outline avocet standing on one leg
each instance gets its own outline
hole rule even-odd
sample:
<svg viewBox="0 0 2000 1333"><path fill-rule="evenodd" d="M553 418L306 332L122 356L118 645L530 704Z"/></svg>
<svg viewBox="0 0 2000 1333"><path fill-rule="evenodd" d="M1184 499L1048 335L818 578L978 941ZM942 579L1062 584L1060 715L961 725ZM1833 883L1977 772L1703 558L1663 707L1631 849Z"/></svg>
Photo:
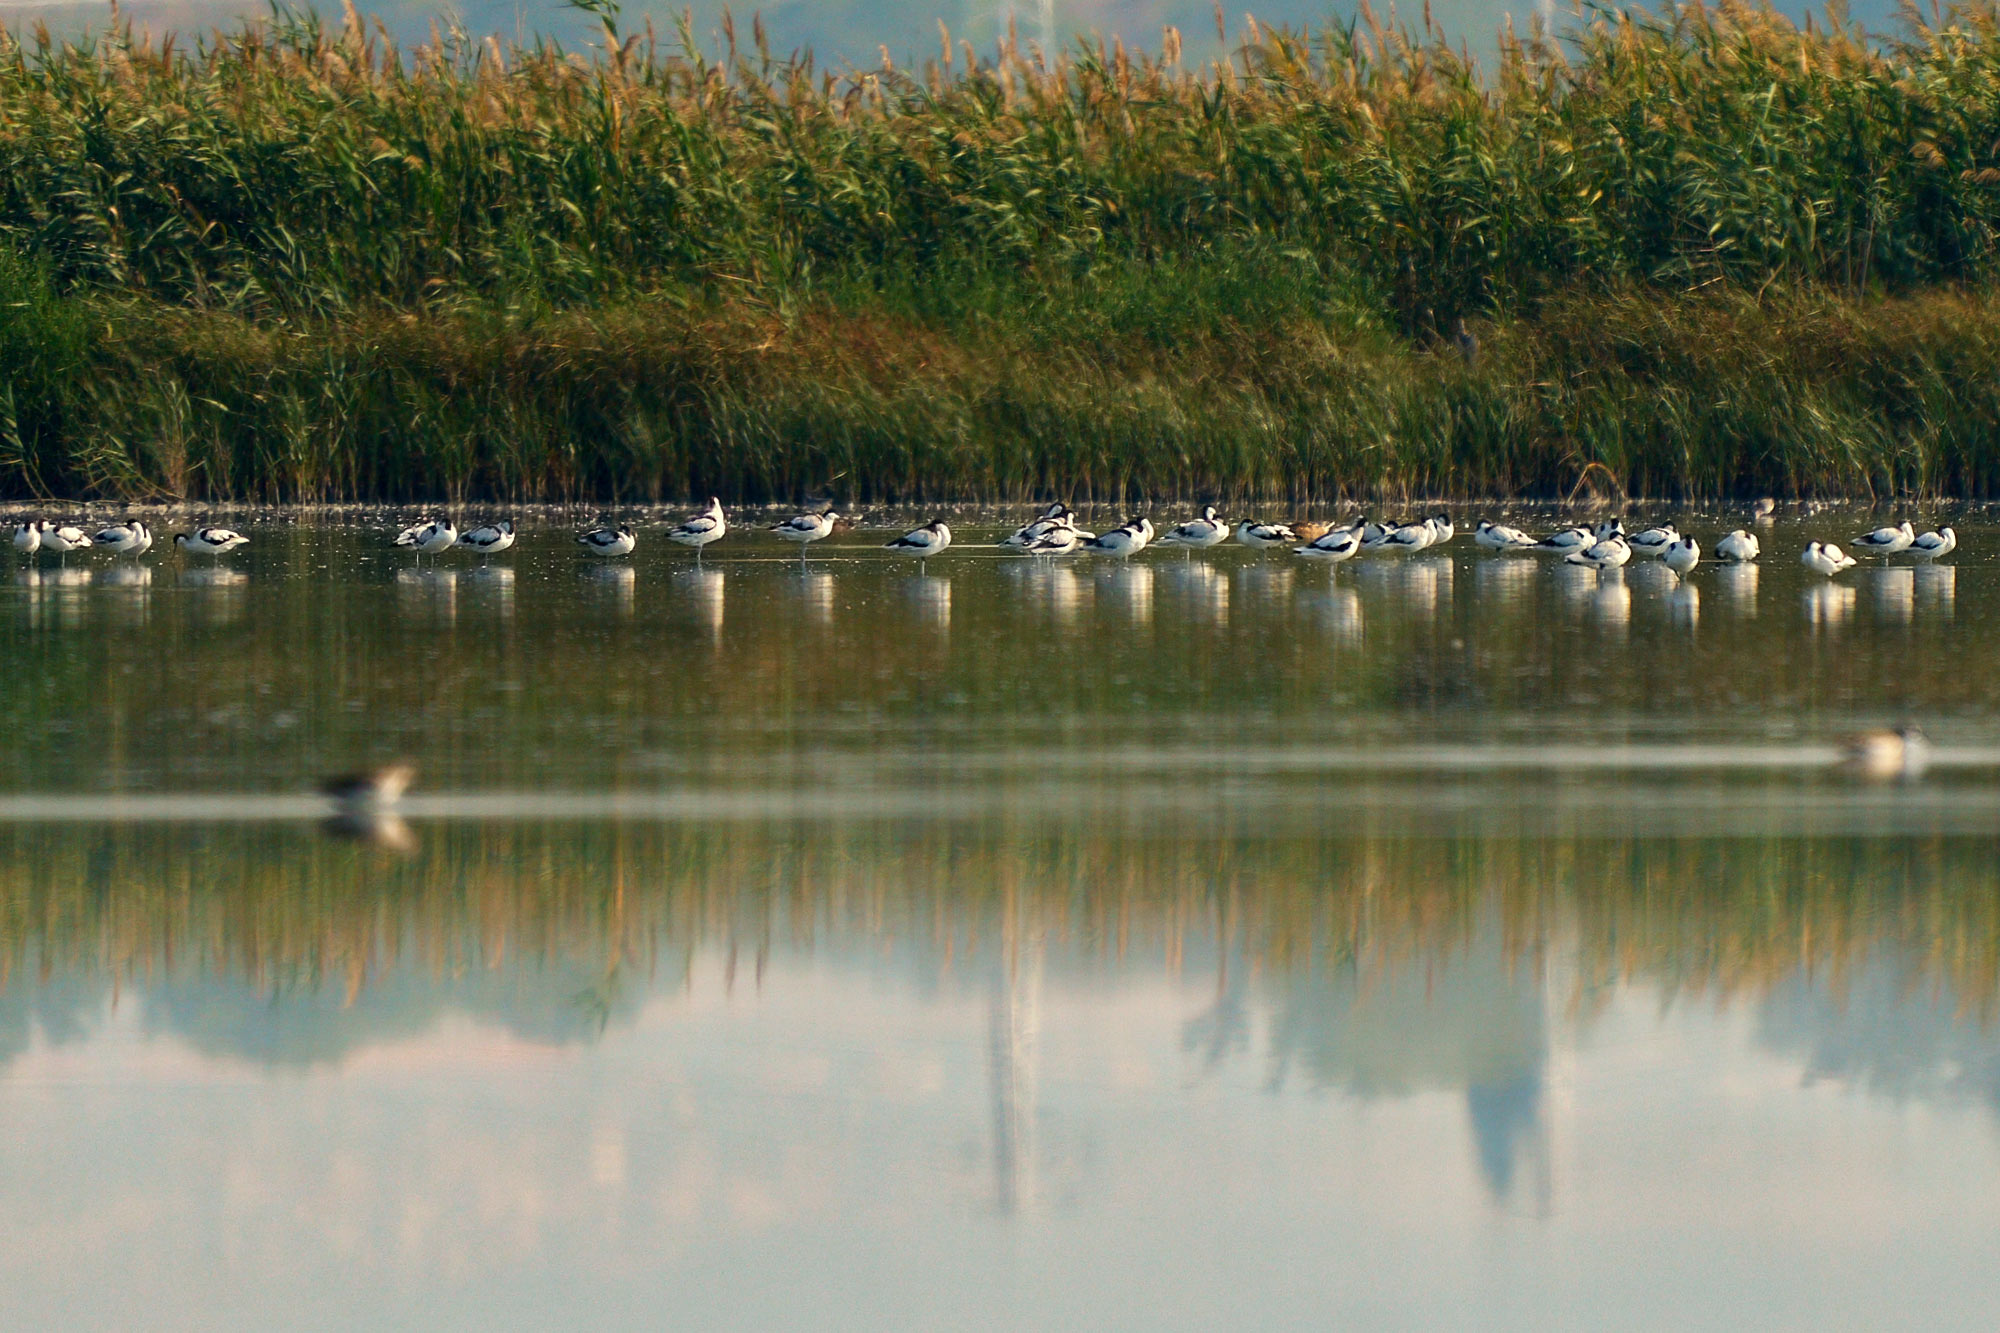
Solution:
<svg viewBox="0 0 2000 1333"><path fill-rule="evenodd" d="M1678 576L1688 574L1699 562L1701 554L1698 543L1691 537L1680 537L1664 552L1661 558L1668 568Z"/></svg>
<svg viewBox="0 0 2000 1333"><path fill-rule="evenodd" d="M621 524L615 526L607 525L577 536L576 541L591 555L602 558L615 558L629 555L636 547L636 537L628 526Z"/></svg>
<svg viewBox="0 0 2000 1333"><path fill-rule="evenodd" d="M66 566L66 555L73 550L87 549L93 545L91 538L75 525L57 525L42 523L41 528L41 543L43 547L57 553Z"/></svg>
<svg viewBox="0 0 2000 1333"><path fill-rule="evenodd" d="M107 526L96 533L92 539L94 545L110 551L115 555L129 555L135 557L145 554L153 545L154 538L146 524L137 520L132 520Z"/></svg>
<svg viewBox="0 0 2000 1333"><path fill-rule="evenodd" d="M1089 553L1124 558L1136 555L1148 545L1152 536L1152 525L1148 519L1135 518L1118 528L1081 542L1083 549Z"/></svg>
<svg viewBox="0 0 2000 1333"><path fill-rule="evenodd" d="M1830 577L1853 567L1858 563L1854 557L1843 552L1837 545L1813 541L1805 548L1801 558L1803 564L1821 574Z"/></svg>
<svg viewBox="0 0 2000 1333"><path fill-rule="evenodd" d="M1899 553L1909 548L1917 538L1911 522L1905 521L1893 527L1881 527L1853 539L1853 544L1857 549L1885 557Z"/></svg>
<svg viewBox="0 0 2000 1333"><path fill-rule="evenodd" d="M1755 535L1743 529L1735 529L1717 542L1715 553L1718 558L1728 563L1747 563L1757 560L1761 553L1761 543Z"/></svg>
<svg viewBox="0 0 2000 1333"><path fill-rule="evenodd" d="M206 554L216 558L233 551L250 541L247 537L233 530L216 527L199 527L194 532L177 534L174 539L176 548L199 554Z"/></svg>
<svg viewBox="0 0 2000 1333"><path fill-rule="evenodd" d="M436 555L451 548L458 540L457 528L449 519L437 519L405 528L394 540L393 545L414 550L420 563L423 555Z"/></svg>
<svg viewBox="0 0 2000 1333"><path fill-rule="evenodd" d="M907 533L885 544L886 549L919 559L921 571L926 568L929 556L940 553L950 545L952 539L949 526L940 518Z"/></svg>
<svg viewBox="0 0 2000 1333"><path fill-rule="evenodd" d="M479 554L483 560L505 551L513 546L516 540L515 526L510 520L501 520L495 523L474 528L457 536L457 544Z"/></svg>
<svg viewBox="0 0 2000 1333"><path fill-rule="evenodd" d="M13 546L24 557L32 557L42 547L42 532L46 524L41 522L30 521L16 524L13 535Z"/></svg>
<svg viewBox="0 0 2000 1333"><path fill-rule="evenodd" d="M718 498L712 497L702 513L687 520L668 532L669 539L677 543L695 548L699 564L705 547L726 535L728 524Z"/></svg>
<svg viewBox="0 0 2000 1333"><path fill-rule="evenodd" d="M801 513L783 523L775 525L769 530L782 538L799 544L802 565L805 561L810 544L831 535L840 517L830 505L820 513Z"/></svg>
<svg viewBox="0 0 2000 1333"><path fill-rule="evenodd" d="M1230 534L1230 527L1221 519L1214 505L1205 505L1197 518L1178 525L1159 537L1160 544L1184 547L1190 559L1194 549L1208 549L1226 540Z"/></svg>

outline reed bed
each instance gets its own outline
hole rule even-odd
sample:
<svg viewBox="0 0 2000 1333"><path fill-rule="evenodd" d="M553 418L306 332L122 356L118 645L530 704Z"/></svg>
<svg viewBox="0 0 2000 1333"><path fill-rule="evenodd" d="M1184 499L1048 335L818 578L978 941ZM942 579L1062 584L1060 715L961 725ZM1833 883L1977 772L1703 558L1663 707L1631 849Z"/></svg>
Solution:
<svg viewBox="0 0 2000 1333"><path fill-rule="evenodd" d="M0 490L15 495L90 493L260 499L786 497L832 485L859 498L1564 493L1588 472L1651 495L1750 490L1988 495L1995 487L1991 317L2000 195L2000 18L1988 3L1906 18L1894 37L1736 5L1581 15L1562 37L1504 34L1488 76L1438 34L1359 20L1299 34L1250 26L1224 60L1194 67L1170 28L1153 54L1095 42L1060 53L953 46L925 67L829 71L772 53L761 28L719 54L607 22L591 51L477 41L454 32L406 53L351 11L338 31L291 13L192 46L116 28L87 43L0 36L0 297L16 315L0 333Z"/></svg>

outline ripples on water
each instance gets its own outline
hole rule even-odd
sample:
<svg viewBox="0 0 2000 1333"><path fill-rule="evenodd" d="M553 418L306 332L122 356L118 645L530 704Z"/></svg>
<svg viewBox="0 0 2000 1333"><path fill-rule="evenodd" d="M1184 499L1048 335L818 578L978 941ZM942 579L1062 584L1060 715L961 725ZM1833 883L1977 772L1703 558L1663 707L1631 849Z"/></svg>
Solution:
<svg viewBox="0 0 2000 1333"><path fill-rule="evenodd" d="M532 532L502 561L415 567L351 528L272 527L220 568L169 561L19 571L0 591L11 664L0 707L17 761L0 778L0 1116L15 1151L0 1176L0 1280L26 1326L329 1325L1019 1326L1837 1324L1968 1323L1992 1307L2000 1216L2000 794L1996 794L1990 531L1967 523L1955 566L1862 568L1829 585L1795 566L1796 531L1778 527L1763 566L1596 575L1469 548L1320 569L1237 550L1052 566L955 550L921 575L868 549L725 542L701 570L657 540L618 565L581 562L563 534ZM426 766L403 817L322 831L317 776L402 754ZM1907 718L1929 730L1944 761L1919 783L1859 784L1832 771L1840 735Z"/></svg>

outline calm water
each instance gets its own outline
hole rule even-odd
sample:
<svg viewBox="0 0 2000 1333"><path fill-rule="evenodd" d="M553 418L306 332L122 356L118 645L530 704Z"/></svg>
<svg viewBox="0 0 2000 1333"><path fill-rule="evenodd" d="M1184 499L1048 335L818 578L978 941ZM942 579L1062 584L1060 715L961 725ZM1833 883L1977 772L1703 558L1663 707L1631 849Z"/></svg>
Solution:
<svg viewBox="0 0 2000 1333"><path fill-rule="evenodd" d="M1795 563L1806 536L1845 538L1874 522L1843 515L1765 530L1763 567L1607 577L1471 547L1322 568L1240 549L1053 567L956 548L921 574L863 533L820 546L810 567L761 535L716 546L703 569L648 530L630 562L587 564L562 528L536 528L486 570L460 556L419 571L373 527L264 522L231 560L0 568L0 735L0 1251L7 1324L25 1327L1503 1327L1988 1326L2000 1291L2000 907L2000 527L1960 517L1961 552L1938 569L1873 562L1829 585ZM329 837L317 777L403 755L424 765L404 821ZM1832 769L1842 735L1909 719L1941 746L1921 782L1866 784ZM1706 544L1736 519L1682 516Z"/></svg>

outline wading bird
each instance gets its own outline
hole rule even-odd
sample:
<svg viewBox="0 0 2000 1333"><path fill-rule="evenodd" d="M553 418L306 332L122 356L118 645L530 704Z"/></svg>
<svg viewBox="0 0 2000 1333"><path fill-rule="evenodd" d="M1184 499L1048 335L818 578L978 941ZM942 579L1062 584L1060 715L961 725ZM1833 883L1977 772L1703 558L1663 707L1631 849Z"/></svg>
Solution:
<svg viewBox="0 0 2000 1333"><path fill-rule="evenodd" d="M1815 541L1809 543L1802 554L1801 560L1807 567L1827 577L1831 577L1858 564L1855 558L1843 552L1837 545Z"/></svg>
<svg viewBox="0 0 2000 1333"><path fill-rule="evenodd" d="M810 544L831 535L840 516L830 506L820 513L801 513L783 523L773 526L770 531L782 538L800 544L801 562L805 562Z"/></svg>
<svg viewBox="0 0 2000 1333"><path fill-rule="evenodd" d="M174 539L176 548L217 558L234 550L248 542L247 537L233 530L216 527L199 527L194 532L177 534Z"/></svg>
<svg viewBox="0 0 2000 1333"><path fill-rule="evenodd" d="M456 544L478 553L484 559L500 553L512 547L516 540L515 526L510 520L501 520L495 523L471 529L458 536Z"/></svg>
<svg viewBox="0 0 2000 1333"><path fill-rule="evenodd" d="M940 553L950 545L952 539L950 529L942 519L937 519L885 544L886 549L919 559L921 572L926 569L929 556Z"/></svg>
<svg viewBox="0 0 2000 1333"><path fill-rule="evenodd" d="M1756 536L1742 529L1736 529L1719 540L1715 549L1716 556L1721 560L1732 563L1744 563L1755 561L1761 555L1761 544Z"/></svg>
<svg viewBox="0 0 2000 1333"><path fill-rule="evenodd" d="M685 521L668 532L669 539L677 543L695 548L699 564L704 547L726 536L728 525L718 498L712 497L703 512Z"/></svg>
<svg viewBox="0 0 2000 1333"><path fill-rule="evenodd" d="M636 537L628 526L621 524L616 526L605 526L582 534L575 539L591 555L603 558L615 558L630 554L636 548Z"/></svg>

